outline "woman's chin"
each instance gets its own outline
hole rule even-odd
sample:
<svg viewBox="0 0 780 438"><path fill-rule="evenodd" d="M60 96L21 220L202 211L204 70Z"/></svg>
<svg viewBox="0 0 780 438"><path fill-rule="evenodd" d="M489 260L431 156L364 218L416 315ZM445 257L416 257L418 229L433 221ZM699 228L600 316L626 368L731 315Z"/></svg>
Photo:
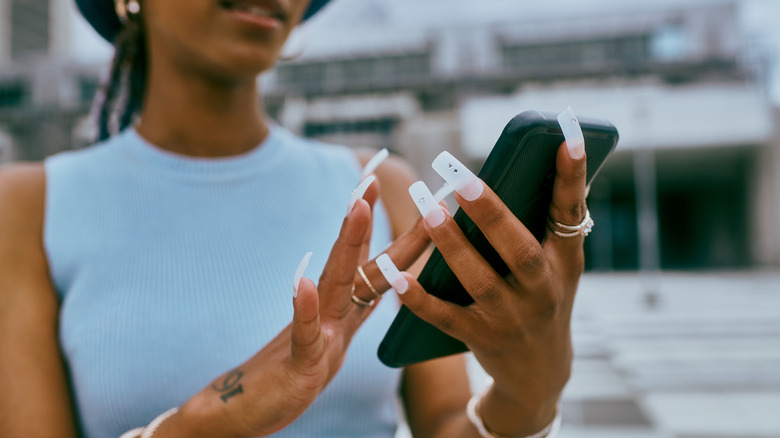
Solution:
<svg viewBox="0 0 780 438"><path fill-rule="evenodd" d="M271 69L275 66L277 59L277 53L271 53L259 51L249 52L243 51L239 53L233 52L225 52L209 66L207 74L221 78L228 81L233 81L252 80L261 74Z"/></svg>

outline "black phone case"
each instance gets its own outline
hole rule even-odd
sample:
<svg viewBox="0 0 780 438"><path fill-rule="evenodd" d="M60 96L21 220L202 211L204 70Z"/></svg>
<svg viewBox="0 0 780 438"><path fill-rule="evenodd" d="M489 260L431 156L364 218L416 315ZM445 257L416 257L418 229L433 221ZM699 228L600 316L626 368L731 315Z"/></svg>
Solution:
<svg viewBox="0 0 780 438"><path fill-rule="evenodd" d="M557 151L564 139L556 114L527 110L515 116L506 126L478 174L483 181L494 190L510 209L540 242L545 234L546 220L551 199ZM419 318L403 305L379 347L378 356L386 366L399 367L467 351L466 345ZM463 306L471 304L473 300L452 272L438 250L434 251L417 279L428 293ZM611 123L601 120L578 118L585 140L587 159L587 182L591 182L618 142L618 132ZM509 269L482 233L465 213L459 208L453 217L474 246L502 277L509 274Z"/></svg>

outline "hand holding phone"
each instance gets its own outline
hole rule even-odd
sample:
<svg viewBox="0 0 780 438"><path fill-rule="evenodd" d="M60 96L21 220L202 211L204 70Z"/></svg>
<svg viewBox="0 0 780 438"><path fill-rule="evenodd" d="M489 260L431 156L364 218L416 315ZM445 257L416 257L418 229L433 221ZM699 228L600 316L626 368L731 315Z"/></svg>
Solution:
<svg viewBox="0 0 780 438"><path fill-rule="evenodd" d="M555 114L528 111L518 115L508 123L478 175L496 194L539 242L544 238L556 172L556 155L564 137ZM404 366L430 359L466 351L466 344L418 318L406 306L402 307L379 348L380 361L390 366ZM474 301L436 249L416 281L430 294L463 307ZM587 185L591 182L607 156L616 146L618 135L615 128L607 122L589 119L580 119L579 124L584 136L587 155ZM460 208L453 218L473 246L498 275L505 277L510 273L510 269L482 232Z"/></svg>

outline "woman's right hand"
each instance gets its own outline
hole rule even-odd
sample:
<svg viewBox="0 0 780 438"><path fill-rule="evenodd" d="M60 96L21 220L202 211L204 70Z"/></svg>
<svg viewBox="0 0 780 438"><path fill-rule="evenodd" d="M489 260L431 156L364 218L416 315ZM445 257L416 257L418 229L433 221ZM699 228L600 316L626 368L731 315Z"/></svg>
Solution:
<svg viewBox="0 0 780 438"><path fill-rule="evenodd" d="M294 320L266 346L245 363L219 377L181 407L179 412L161 425L155 436L254 437L267 435L286 427L302 414L320 394L341 366L352 337L376 305L362 307L351 300L354 284L356 295L368 300L371 294L356 273L358 266L366 264L370 239L372 218L371 206L378 196L377 184L372 184L363 199L359 199L343 222L340 234L332 249L318 284L304 277L297 287L297 295L293 300ZM395 241L385 252L406 269L427 249L429 239L420 220L414 227ZM373 285L387 285L378 270L366 270Z"/></svg>

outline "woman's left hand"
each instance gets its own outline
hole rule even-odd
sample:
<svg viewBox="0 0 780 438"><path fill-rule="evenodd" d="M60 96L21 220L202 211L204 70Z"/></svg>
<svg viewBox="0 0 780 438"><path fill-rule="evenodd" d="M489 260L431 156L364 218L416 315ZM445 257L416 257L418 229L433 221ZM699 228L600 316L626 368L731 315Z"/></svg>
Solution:
<svg viewBox="0 0 780 438"><path fill-rule="evenodd" d="M475 301L472 305L462 307L427 294L411 275L403 273L408 288L400 296L404 304L418 316L466 344L495 383L483 400L481 409L486 425L501 435L530 434L541 429L552 421L560 395L570 375L572 356L570 321L575 294L584 267L583 236L560 237L548 229L545 239L540 244L490 188L474 176L470 183L455 192L461 207L482 231L512 272L506 279L499 276L474 248L445 209L442 215L431 209L426 216L426 227L433 241L455 274ZM583 147L570 153L565 142L557 153L557 171L549 215L560 223L576 225L582 222L586 212L585 198L586 160ZM512 411L511 417L496 413Z"/></svg>

